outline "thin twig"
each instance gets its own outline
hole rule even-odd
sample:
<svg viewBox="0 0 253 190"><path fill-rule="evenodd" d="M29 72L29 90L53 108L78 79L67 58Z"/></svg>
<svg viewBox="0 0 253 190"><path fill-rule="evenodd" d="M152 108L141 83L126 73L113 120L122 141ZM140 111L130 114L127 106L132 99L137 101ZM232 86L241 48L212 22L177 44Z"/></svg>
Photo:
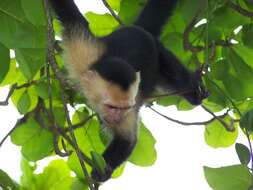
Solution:
<svg viewBox="0 0 253 190"><path fill-rule="evenodd" d="M27 119L29 116L29 114L28 114L24 116L20 119L18 119L18 120L14 126L4 137L0 142L0 148L2 146L5 141L8 137L9 136L11 135L14 130L22 124L27 121Z"/></svg>
<svg viewBox="0 0 253 190"><path fill-rule="evenodd" d="M12 85L6 98L4 101L0 101L0 106L7 106L9 104L9 100L12 95L14 92L17 86L17 84L13 84L15 85Z"/></svg>
<svg viewBox="0 0 253 190"><path fill-rule="evenodd" d="M227 114L228 113L222 114L224 115L214 117L209 120L200 122L186 122L174 119L163 114L159 112L153 108L151 107L153 106L146 106L148 107L153 111L166 119L167 119L173 122L183 125L187 126L196 125L206 125L212 122L218 118L216 117L221 118L222 118L226 116Z"/></svg>
<svg viewBox="0 0 253 190"><path fill-rule="evenodd" d="M93 114L89 116L84 119L78 123L77 124L73 124L72 127L74 130L80 128L84 126L82 125L84 125L96 115L97 114ZM71 130L68 128L64 128L65 133L66 132L69 132Z"/></svg>
<svg viewBox="0 0 253 190"><path fill-rule="evenodd" d="M230 132L234 132L235 130L236 129L232 126L231 126L228 124L218 116L217 116L210 110L205 106L203 104L201 107L207 112L210 114L218 121L224 126L226 130Z"/></svg>
<svg viewBox="0 0 253 190"><path fill-rule="evenodd" d="M114 11L108 3L107 0L102 0L102 1L105 6L109 11L111 14L120 25L123 26L124 24L121 20L118 15L116 15Z"/></svg>
<svg viewBox="0 0 253 190"><path fill-rule="evenodd" d="M15 91L16 90L22 89L23 88L27 88L37 83L39 81L30 81L32 82L28 82L18 86L17 83L16 83L11 86L7 96L4 101L0 101L0 106L5 106L9 105L9 100Z"/></svg>

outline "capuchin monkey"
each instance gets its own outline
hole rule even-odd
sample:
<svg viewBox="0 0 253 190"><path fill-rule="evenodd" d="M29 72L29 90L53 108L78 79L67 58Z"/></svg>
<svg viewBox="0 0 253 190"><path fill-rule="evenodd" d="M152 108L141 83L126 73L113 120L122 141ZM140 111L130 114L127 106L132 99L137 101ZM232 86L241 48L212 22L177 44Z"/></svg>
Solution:
<svg viewBox="0 0 253 190"><path fill-rule="evenodd" d="M107 181L111 176L112 172L128 158L135 146L137 138L138 113L140 108L157 87L161 88L165 91L172 89L181 92L186 92L180 95L194 105L198 105L208 95L201 83L200 72L190 73L169 50L165 49L158 39L163 26L171 14L177 0L149 0L134 25L135 26L123 26L109 35L101 38L94 37L88 29L88 23L79 11L73 0L49 0L52 6L63 27L63 34L64 50L66 65L69 71L70 75L78 81L81 91L87 99L89 104L98 114L103 125L110 128L113 133L113 139L102 155L106 162L106 167L104 175L95 169L93 169L92 174L93 179L99 182Z"/></svg>

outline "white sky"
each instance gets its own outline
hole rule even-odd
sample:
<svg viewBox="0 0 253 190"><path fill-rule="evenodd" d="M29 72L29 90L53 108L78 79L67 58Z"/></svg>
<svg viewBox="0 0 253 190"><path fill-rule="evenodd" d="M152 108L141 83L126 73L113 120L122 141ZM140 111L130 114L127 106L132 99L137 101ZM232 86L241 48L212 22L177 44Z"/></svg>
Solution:
<svg viewBox="0 0 253 190"><path fill-rule="evenodd" d="M109 180L99 189L104 190L130 190L128 189L137 190L139 189L152 190L159 188L168 189L183 190L188 189L211 190L204 178L203 170L202 166L218 167L235 164L239 163L234 147L223 149L212 149L205 144L204 137L204 126L184 126L173 123L152 112L151 110L144 108L141 112L145 124L151 131L157 141L156 146L158 157L155 165L148 167L140 167L130 164L127 165L123 174L120 178ZM13 178L18 181L21 174L19 169L20 153L19 148L12 144L8 139L0 150L0 168L7 172ZM199 107L191 111L185 112L180 112L173 106L167 108L157 107L158 110L167 115L174 118L185 121L197 121L210 119L210 115L206 113ZM0 140L13 127L19 115L16 109L11 106L6 107L0 106L0 113L1 122L0 126ZM107 11L103 6L100 0L76 0L81 11L83 12L91 10L100 13ZM8 89L0 89L0 101L5 99ZM242 142L243 137L239 136L238 142ZM45 161L41 161L42 165L45 165Z"/></svg>

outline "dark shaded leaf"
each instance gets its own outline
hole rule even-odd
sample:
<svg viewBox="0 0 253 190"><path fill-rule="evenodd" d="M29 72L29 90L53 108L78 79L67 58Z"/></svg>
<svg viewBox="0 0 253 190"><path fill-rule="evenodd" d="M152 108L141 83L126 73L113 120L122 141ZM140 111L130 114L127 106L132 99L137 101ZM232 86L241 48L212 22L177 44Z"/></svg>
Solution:
<svg viewBox="0 0 253 190"><path fill-rule="evenodd" d="M248 48L253 48L253 37L252 39L253 33L253 24L246 24L248 25L244 25L242 31L242 40L244 45L250 47Z"/></svg>
<svg viewBox="0 0 253 190"><path fill-rule="evenodd" d="M240 126L243 130L246 129L247 129L247 130L251 135L253 131L253 109L245 113L242 117L240 121Z"/></svg>
<svg viewBox="0 0 253 190"><path fill-rule="evenodd" d="M10 64L10 54L9 49L4 46L4 45L0 43L0 83L1 83L7 74L9 70Z"/></svg>
<svg viewBox="0 0 253 190"><path fill-rule="evenodd" d="M250 152L247 146L244 145L239 143L236 143L235 148L239 159L241 163L242 164L247 166L249 164L250 160Z"/></svg>

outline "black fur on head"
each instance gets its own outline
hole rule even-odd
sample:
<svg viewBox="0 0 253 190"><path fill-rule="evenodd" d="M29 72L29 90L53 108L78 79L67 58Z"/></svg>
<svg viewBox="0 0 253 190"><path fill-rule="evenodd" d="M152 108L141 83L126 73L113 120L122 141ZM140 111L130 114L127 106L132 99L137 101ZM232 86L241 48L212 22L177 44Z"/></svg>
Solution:
<svg viewBox="0 0 253 190"><path fill-rule="evenodd" d="M203 83L201 78L202 74L202 72L199 68L199 70L196 70L193 74L192 72L191 81L192 89L190 91L183 94L183 97L187 99L190 103L194 105L198 105L201 104L202 100L208 97L211 94L204 88Z"/></svg>
<svg viewBox="0 0 253 190"><path fill-rule="evenodd" d="M103 78L118 85L124 90L128 90L132 83L135 82L136 78L136 72L133 67L122 59L117 57L110 57L106 58L100 59L103 60L96 63L97 64L92 65L91 69L93 69L99 73Z"/></svg>

